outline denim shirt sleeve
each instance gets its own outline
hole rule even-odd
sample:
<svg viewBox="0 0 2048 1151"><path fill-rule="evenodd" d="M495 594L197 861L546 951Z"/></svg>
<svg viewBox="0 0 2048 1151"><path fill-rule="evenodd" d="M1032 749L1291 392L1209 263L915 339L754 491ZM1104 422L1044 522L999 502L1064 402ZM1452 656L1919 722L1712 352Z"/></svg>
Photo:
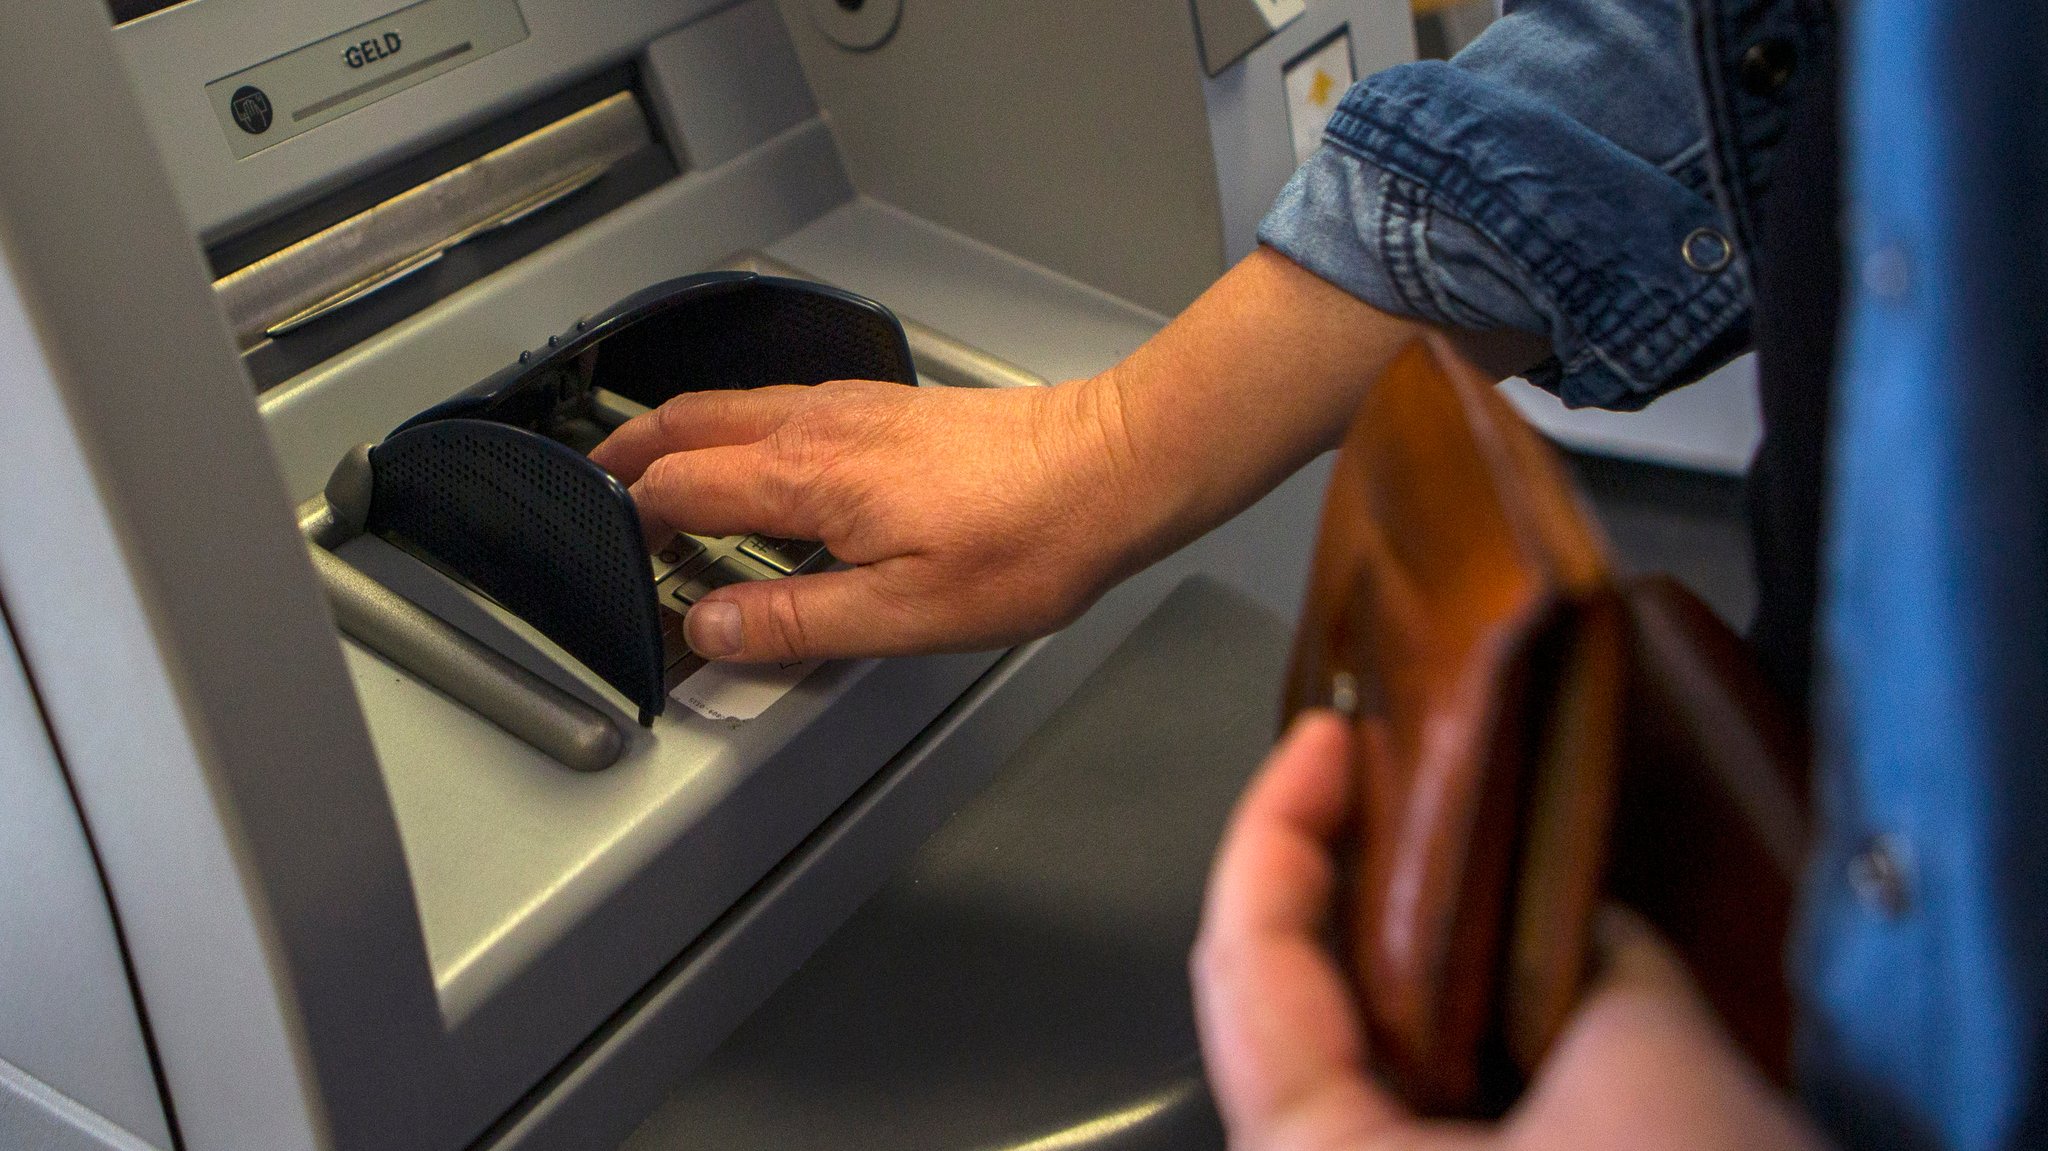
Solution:
<svg viewBox="0 0 2048 1151"><path fill-rule="evenodd" d="M1554 355L1527 375L1571 404L1634 408L1709 369L1747 344L1751 289L1739 231L1712 177L1704 92L1686 0L1509 0L1505 15L1452 62L1421 62L1387 70L1352 87L1332 117L1321 148L1289 183L1259 230L1261 241L1382 310L1458 328L1520 330L1548 336Z"/></svg>

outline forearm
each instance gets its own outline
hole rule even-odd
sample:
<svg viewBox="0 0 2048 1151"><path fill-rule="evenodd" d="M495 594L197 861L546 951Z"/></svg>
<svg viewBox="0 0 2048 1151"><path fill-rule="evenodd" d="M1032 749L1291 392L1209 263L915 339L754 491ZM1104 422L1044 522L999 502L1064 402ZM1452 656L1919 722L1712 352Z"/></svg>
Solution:
<svg viewBox="0 0 2048 1151"><path fill-rule="evenodd" d="M1104 438L1126 505L1137 514L1127 567L1139 567L1181 546L1252 503L1317 454L1336 445L1366 389L1398 351L1419 333L1417 324L1366 304L1269 249L1260 248L1232 269L1153 339L1104 375L1073 385L1079 410Z"/></svg>
<svg viewBox="0 0 2048 1151"><path fill-rule="evenodd" d="M592 457L627 484L654 540L673 530L721 536L748 532L824 541L846 570L719 587L690 609L687 626L691 647L706 657L769 661L999 647L1054 630L1074 618L1108 587L1247 506L1339 437L1361 394L1415 328L1375 310L1272 252L1260 252L1230 272L1182 316L1122 364L1099 377L1046 389L922 389L862 381L683 395L621 427Z"/></svg>

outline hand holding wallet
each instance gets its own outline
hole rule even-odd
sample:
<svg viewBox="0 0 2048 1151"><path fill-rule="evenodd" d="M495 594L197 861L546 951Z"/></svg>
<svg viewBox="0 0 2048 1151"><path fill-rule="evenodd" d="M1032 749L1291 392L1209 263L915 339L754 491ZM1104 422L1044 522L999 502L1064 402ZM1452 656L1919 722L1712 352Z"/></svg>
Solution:
<svg viewBox="0 0 2048 1151"><path fill-rule="evenodd" d="M1373 1067L1417 1111L1433 1115L1496 1115L1512 1103L1569 1018L1590 977L1592 918L1610 897L1638 909L1671 940L1740 1044L1776 1080L1787 1075L1790 1017L1782 953L1804 851L1805 748L1801 730L1772 695L1740 639L1669 577L1619 577L1553 450L1467 365L1434 339L1403 352L1368 395L1337 457L1287 687L1284 712L1330 705L1354 717L1355 819L1337 935L1362 1009Z"/></svg>

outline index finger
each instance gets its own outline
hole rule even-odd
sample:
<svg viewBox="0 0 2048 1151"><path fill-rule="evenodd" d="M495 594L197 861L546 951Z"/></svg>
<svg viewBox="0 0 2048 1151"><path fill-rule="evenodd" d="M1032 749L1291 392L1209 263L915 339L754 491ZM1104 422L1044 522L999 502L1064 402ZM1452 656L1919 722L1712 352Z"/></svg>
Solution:
<svg viewBox="0 0 2048 1151"><path fill-rule="evenodd" d="M629 486L638 480L650 464L665 455L704 448L748 444L763 439L784 422L809 389L800 385L778 385L756 389L692 392L673 397L654 410L626 422L590 452L590 458Z"/></svg>

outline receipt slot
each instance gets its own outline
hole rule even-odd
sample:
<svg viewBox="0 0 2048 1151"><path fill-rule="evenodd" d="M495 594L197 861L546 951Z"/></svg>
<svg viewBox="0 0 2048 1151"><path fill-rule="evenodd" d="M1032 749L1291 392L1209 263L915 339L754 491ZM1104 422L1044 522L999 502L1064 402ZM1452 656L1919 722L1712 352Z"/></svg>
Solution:
<svg viewBox="0 0 2048 1151"><path fill-rule="evenodd" d="M901 0L885 32L827 34L802 0L117 0L24 6L0 49L0 325L9 419L0 422L0 785L0 1145L439 1151L617 1147L682 1085L953 814L1054 747L1109 738L1166 697L1206 717L1264 715L1246 665L1189 657L1215 635L1277 636L1297 608L1321 483L1313 466L1245 514L1121 586L1060 633L1007 650L843 661L724 680L672 647L678 610L725 579L782 577L835 561L804 541L753 537L636 542L615 490L578 471L615 530L586 556L479 534L486 507L544 509L432 470L510 443L570 470L607 425L662 398L606 316L649 286L727 269L725 299L791 278L876 302L898 321L881 358L792 375L859 373L926 387L1037 387L1111 367L1241 254L1293 162L1284 68L1346 28L1360 75L1410 54L1405 9L1395 0L1278 5L1232 63L1205 56L1207 27L1184 0ZM617 746L551 743L504 701L539 695ZM1256 725L1247 718L1207 761L1179 764L1224 797ZM1053 907L1045 939L1082 929L1077 902ZM483 664L495 705L447 676ZM561 578L535 596L514 584L553 563ZM620 579L587 580L578 563L615 557ZM748 384L755 354L705 370ZM1151 824L1181 862L1208 850ZM1033 890L1031 857L1005 855L1020 891ZM1165 925L1142 953L1169 957L1182 947ZM1185 1067L1184 1042L1137 1045ZM1075 698L1089 722L1047 726ZM588 610L622 586L625 608Z"/></svg>

